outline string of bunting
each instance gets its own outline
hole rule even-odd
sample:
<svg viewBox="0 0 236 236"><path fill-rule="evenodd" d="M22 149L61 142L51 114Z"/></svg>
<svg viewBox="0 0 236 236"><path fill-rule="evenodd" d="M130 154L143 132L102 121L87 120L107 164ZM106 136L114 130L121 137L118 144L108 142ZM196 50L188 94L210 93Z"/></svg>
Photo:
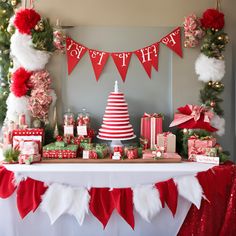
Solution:
<svg viewBox="0 0 236 236"><path fill-rule="evenodd" d="M161 40L143 48L130 52L115 52L111 53L88 48L80 43L76 42L71 38L67 36L66 43L66 48L68 71L68 75L70 75L75 67L79 62L87 51L88 51L97 82L108 60L109 56L111 56L124 83L125 81L130 61L132 54L135 54L139 60L147 74L150 79L151 77L151 71L153 66L156 71L158 71L158 67L159 45L161 43L165 45L169 48L179 56L182 57L181 32L181 28L177 26L177 28L161 39Z"/></svg>
<svg viewBox="0 0 236 236"><path fill-rule="evenodd" d="M16 202L19 213L22 219L26 217L31 211L34 212L39 208L48 214L51 224L54 224L61 215L68 214L74 216L79 224L82 225L86 216L90 211L102 224L105 228L115 208L119 215L134 229L135 225L134 212L134 208L143 219L149 222L166 206L170 209L170 213L175 216L178 205L178 197L180 196L191 202L198 210L204 202L203 199L209 203L213 200L215 195L219 194L226 197L225 191L227 183L231 183L235 177L236 171L235 165L229 164L230 165L217 166L206 171L200 172L195 175L181 176L155 183L124 188L113 188L105 187L101 188L93 187L88 188L84 187L73 187L68 185L56 183L47 183L7 170L4 166L0 166L0 198L7 199L16 191Z"/></svg>

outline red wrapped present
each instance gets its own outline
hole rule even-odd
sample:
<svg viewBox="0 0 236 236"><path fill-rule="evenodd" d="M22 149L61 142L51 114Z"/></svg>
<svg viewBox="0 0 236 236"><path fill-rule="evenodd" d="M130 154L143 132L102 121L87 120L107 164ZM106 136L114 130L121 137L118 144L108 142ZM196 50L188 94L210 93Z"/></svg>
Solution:
<svg viewBox="0 0 236 236"><path fill-rule="evenodd" d="M163 153L163 158L169 158L180 159L181 161L181 156L176 153Z"/></svg>
<svg viewBox="0 0 236 236"><path fill-rule="evenodd" d="M138 147L137 147L129 146L131 147L126 147L125 150L125 155L126 155L128 159L137 159L138 157Z"/></svg>
<svg viewBox="0 0 236 236"><path fill-rule="evenodd" d="M122 156L124 155L124 151L123 146L114 146L113 149L113 153L120 153L121 157Z"/></svg>
<svg viewBox="0 0 236 236"><path fill-rule="evenodd" d="M211 111L202 106L194 105L188 105L178 108L179 113L175 113L174 118L174 119L170 125L170 127L177 126L181 129L187 128L188 129L202 129L206 130L210 132L214 132L218 130L217 129L211 126L210 122L214 115Z"/></svg>
<svg viewBox="0 0 236 236"><path fill-rule="evenodd" d="M150 114L144 113L143 117L141 119L141 137L148 140L147 148L149 148L153 149L155 144L156 144L157 134L162 133L162 125L163 119L162 115L154 113L155 114Z"/></svg>
<svg viewBox="0 0 236 236"><path fill-rule="evenodd" d="M42 146L44 135L44 131L43 129L33 128L29 128L25 129L13 130L12 134L13 138L13 148L15 148L18 144L19 146L19 140L30 141L35 141L39 143L39 150L41 153L42 147Z"/></svg>
<svg viewBox="0 0 236 236"><path fill-rule="evenodd" d="M191 136L188 140L188 155L189 159L193 159L196 155L205 155L207 151L209 148L213 148L216 144L216 140L214 137L210 136L203 137L199 138L198 136Z"/></svg>
<svg viewBox="0 0 236 236"><path fill-rule="evenodd" d="M51 150L45 151L44 149L43 154L43 158L56 159L66 159L77 158L77 152L76 152L69 150Z"/></svg>
<svg viewBox="0 0 236 236"><path fill-rule="evenodd" d="M153 150L147 149L143 151L143 153L142 158L145 159L154 159L155 156L156 158L156 152Z"/></svg>

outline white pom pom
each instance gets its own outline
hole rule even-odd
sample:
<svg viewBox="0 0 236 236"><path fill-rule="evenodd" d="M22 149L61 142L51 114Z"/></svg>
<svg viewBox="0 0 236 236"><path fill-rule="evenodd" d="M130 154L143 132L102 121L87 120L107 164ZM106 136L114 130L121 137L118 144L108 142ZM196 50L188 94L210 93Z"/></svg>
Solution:
<svg viewBox="0 0 236 236"><path fill-rule="evenodd" d="M225 119L221 117L220 117L217 115L215 115L211 120L211 125L219 130L216 133L217 135L222 136L225 134Z"/></svg>
<svg viewBox="0 0 236 236"><path fill-rule="evenodd" d="M225 73L225 61L214 58L210 58L204 55L205 54L200 54L195 63L195 70L199 77L198 79L204 82L209 82L210 80L215 81L219 81L224 77Z"/></svg>
<svg viewBox="0 0 236 236"><path fill-rule="evenodd" d="M11 52L13 56L15 56L22 66L27 70L31 71L40 70L44 69L45 66L48 62L50 55L48 52L37 50L33 48L32 39L30 35L22 34L20 34L17 30L14 35L11 38Z"/></svg>
<svg viewBox="0 0 236 236"><path fill-rule="evenodd" d="M152 185L144 185L142 186L138 186L133 188L133 200L134 206L136 210L142 217L144 219L148 222L160 211L162 207L158 190Z"/></svg>
<svg viewBox="0 0 236 236"><path fill-rule="evenodd" d="M7 112L6 117L8 121L11 121L18 122L19 116L19 115L24 114L26 115L26 122L29 126L30 122L30 113L28 109L28 98L27 96L17 97L14 94L10 93L8 97L6 102L7 106Z"/></svg>

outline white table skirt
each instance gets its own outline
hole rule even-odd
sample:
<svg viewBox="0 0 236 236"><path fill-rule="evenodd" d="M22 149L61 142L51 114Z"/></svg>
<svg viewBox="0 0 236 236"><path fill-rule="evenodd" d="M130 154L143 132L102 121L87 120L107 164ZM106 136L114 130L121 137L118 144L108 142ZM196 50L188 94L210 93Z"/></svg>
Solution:
<svg viewBox="0 0 236 236"><path fill-rule="evenodd" d="M74 217L67 215L63 215L56 221L54 225L50 225L49 217L38 208L35 213L31 213L23 220L21 220L16 206L15 193L9 199L0 199L0 236L76 236L80 235L85 236L154 236L173 236L177 234L186 216L191 204L180 196L178 200L178 206L176 214L174 219L168 207L161 210L159 214L149 223L143 220L134 209L135 221L135 230L133 231L129 225L114 211L105 230L103 230L102 225L91 213L86 217L82 226L79 226ZM178 164L35 164L30 166L24 165L5 165L7 169L26 176L49 183L54 182L69 184L74 186L111 187L131 187L140 184L148 184L157 182L181 175L191 175L210 168L214 165L194 163L180 163Z"/></svg>

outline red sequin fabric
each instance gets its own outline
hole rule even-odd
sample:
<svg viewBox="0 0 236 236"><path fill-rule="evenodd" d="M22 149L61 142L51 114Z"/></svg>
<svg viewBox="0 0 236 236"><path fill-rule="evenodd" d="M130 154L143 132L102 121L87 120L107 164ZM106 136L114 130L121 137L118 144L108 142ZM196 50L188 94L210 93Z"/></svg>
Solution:
<svg viewBox="0 0 236 236"><path fill-rule="evenodd" d="M204 172L199 173L197 177L203 189L206 199L202 200L200 209L199 210L193 205L192 205L182 226L177 236L236 236L236 165L227 164L220 166L214 167L214 168Z"/></svg>

